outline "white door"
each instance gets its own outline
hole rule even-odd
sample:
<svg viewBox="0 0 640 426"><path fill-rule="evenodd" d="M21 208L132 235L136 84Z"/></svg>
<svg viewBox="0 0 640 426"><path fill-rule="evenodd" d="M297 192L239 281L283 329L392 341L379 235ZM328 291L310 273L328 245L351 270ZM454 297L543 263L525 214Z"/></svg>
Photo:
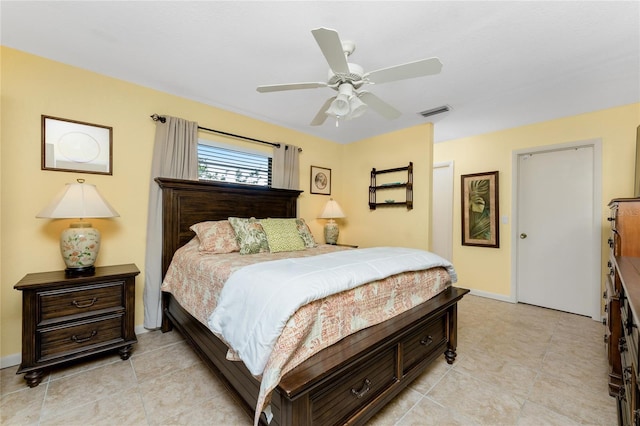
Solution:
<svg viewBox="0 0 640 426"><path fill-rule="evenodd" d="M432 238L431 251L450 261L452 260L453 233L453 191L454 185L453 162L435 163L433 167L432 190L432 223L431 232Z"/></svg>
<svg viewBox="0 0 640 426"><path fill-rule="evenodd" d="M594 274L594 262L600 262L600 258L595 258L594 246L599 244L599 233L594 224L594 146L582 146L555 150L519 154L518 160L517 219L517 301L593 317L599 294L599 275Z"/></svg>

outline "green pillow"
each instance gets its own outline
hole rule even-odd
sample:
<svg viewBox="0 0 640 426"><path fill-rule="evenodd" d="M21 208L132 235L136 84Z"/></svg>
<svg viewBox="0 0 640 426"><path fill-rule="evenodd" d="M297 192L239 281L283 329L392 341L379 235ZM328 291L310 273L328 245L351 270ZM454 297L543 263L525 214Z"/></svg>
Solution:
<svg viewBox="0 0 640 426"><path fill-rule="evenodd" d="M269 252L269 247L265 233L259 221L254 218L245 218L229 217L228 220L236 234L236 238L240 247L240 254L251 254L265 252Z"/></svg>
<svg viewBox="0 0 640 426"><path fill-rule="evenodd" d="M259 221L261 224L267 239L270 252L296 251L306 249L305 244L299 233L295 219L263 219Z"/></svg>
<svg viewBox="0 0 640 426"><path fill-rule="evenodd" d="M304 241L305 247L310 248L317 247L315 240L304 219L300 218L295 219L297 228L301 238Z"/></svg>

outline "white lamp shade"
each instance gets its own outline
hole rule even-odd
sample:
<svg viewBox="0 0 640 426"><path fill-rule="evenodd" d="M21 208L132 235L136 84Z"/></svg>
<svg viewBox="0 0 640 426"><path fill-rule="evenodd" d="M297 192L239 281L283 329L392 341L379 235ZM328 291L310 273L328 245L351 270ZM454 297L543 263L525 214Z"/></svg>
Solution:
<svg viewBox="0 0 640 426"><path fill-rule="evenodd" d="M339 204L334 200L330 199L325 206L321 214L320 214L319 218L327 219L344 218L345 216Z"/></svg>
<svg viewBox="0 0 640 426"><path fill-rule="evenodd" d="M347 116L350 111L349 102L347 97L343 95L338 95L334 101L331 104L329 108L326 112L328 114L336 117L340 117Z"/></svg>
<svg viewBox="0 0 640 426"><path fill-rule="evenodd" d="M330 105L330 107L326 110L326 114L333 116L337 118L343 117L348 118L352 112L353 105L351 102L354 97L352 84L348 83L342 83L338 88L339 93Z"/></svg>
<svg viewBox="0 0 640 426"><path fill-rule="evenodd" d="M353 96L350 100L350 109L351 111L347 118L347 119L351 119L361 117L365 113L367 109L367 105L363 102L356 96Z"/></svg>
<svg viewBox="0 0 640 426"><path fill-rule="evenodd" d="M105 218L118 217L119 215L100 194L94 185L84 183L84 179L78 179L78 183L70 183L43 209L38 213L37 218L75 218L79 219L90 218ZM81 221L73 223L61 233L60 244L60 250L64 261L67 266L66 273L71 275L90 274L94 272L94 264L100 248L100 232L96 229L91 227L90 223Z"/></svg>
<svg viewBox="0 0 640 426"><path fill-rule="evenodd" d="M37 214L36 218L103 218L118 217L119 215L115 209L102 197L94 185L84 183L79 181L78 183L68 183L62 191L44 208Z"/></svg>

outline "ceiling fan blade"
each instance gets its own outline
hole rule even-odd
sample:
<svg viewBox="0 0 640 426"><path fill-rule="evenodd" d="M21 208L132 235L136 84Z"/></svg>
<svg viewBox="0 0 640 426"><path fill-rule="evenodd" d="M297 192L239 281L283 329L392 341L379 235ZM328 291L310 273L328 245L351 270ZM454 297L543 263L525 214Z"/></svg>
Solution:
<svg viewBox="0 0 640 426"><path fill-rule="evenodd" d="M383 83L437 74L442 70L442 64L438 58L435 57L381 69L373 71L364 75L364 78L373 83Z"/></svg>
<svg viewBox="0 0 640 426"><path fill-rule="evenodd" d="M317 114L311 122L310 125L315 126L322 125L326 119L328 115L327 116L326 111L329 107L331 103L336 97L335 96L330 98L323 104L323 105L320 109Z"/></svg>
<svg viewBox="0 0 640 426"><path fill-rule="evenodd" d="M261 93L290 90L309 89L324 87L327 87L327 83L319 82L308 82L306 83L278 84L274 85L266 85L258 86L256 90Z"/></svg>
<svg viewBox="0 0 640 426"><path fill-rule="evenodd" d="M339 35L335 30L324 28L318 28L311 31L314 37L331 69L335 73L349 73L348 65Z"/></svg>
<svg viewBox="0 0 640 426"><path fill-rule="evenodd" d="M401 112L396 109L375 95L367 91L363 91L358 94L359 98L368 106L379 114L388 119L395 119L401 116Z"/></svg>

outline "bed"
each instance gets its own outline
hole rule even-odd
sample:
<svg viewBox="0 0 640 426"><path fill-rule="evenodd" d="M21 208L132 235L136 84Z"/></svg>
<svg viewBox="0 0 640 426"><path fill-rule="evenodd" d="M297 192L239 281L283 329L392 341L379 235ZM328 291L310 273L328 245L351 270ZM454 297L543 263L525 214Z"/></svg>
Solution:
<svg viewBox="0 0 640 426"><path fill-rule="evenodd" d="M453 363L456 357L457 303L469 290L448 285L445 289L430 299L392 318L349 335L305 360L282 376L276 388L270 394L269 409L260 415L260 423L273 425L363 424L390 401L443 353L448 363ZM194 224L209 221L223 220L229 217L257 217L296 218L297 199L301 191L257 187L245 185L156 178L163 194L163 237L162 270L164 277L177 250L191 241L194 235L190 228ZM260 392L260 383L241 362L227 360L228 346L182 306L170 292L163 292L163 332L176 327L208 366L223 382L246 412L253 417Z"/></svg>

